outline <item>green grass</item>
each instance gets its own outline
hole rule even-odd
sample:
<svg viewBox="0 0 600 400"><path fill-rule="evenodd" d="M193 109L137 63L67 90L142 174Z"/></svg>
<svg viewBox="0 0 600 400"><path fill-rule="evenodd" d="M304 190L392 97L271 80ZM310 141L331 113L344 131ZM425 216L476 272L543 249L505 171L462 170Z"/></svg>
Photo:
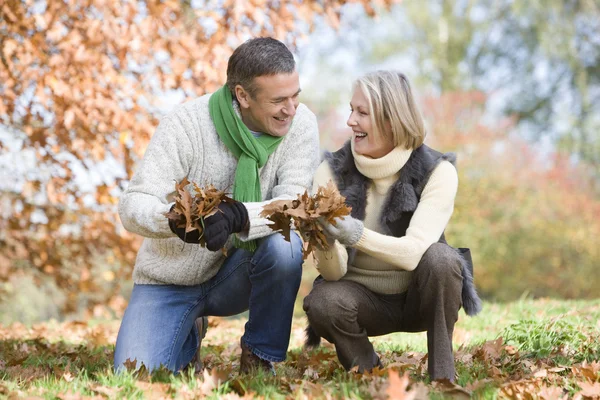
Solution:
<svg viewBox="0 0 600 400"><path fill-rule="evenodd" d="M35 338L25 333L0 341L0 397L38 396L49 399L57 399L69 394L81 396L138 399L147 397L150 391L169 397L205 397L217 399L227 394L231 397L244 396L274 399L323 397L365 399L382 396L389 386L388 370L362 375L346 372L340 367L332 347L327 345L308 353L300 347L302 339L299 335L304 322L302 314L298 313L294 321L295 332L286 362L277 365L275 377L263 374L252 376L238 376L239 356L236 345L243 328L244 318L228 319L210 330L202 350L203 358L214 376L221 376L220 384L209 384L213 378L189 370L177 375L162 370L150 376L143 371L114 374L112 370L113 345L94 345L88 340L69 340L69 327L59 325L56 330L61 335ZM525 298L508 304L486 304L480 316L471 319L462 313L455 329L455 352L458 385L469 390L473 398L490 399L511 397L501 390L542 392L551 388L562 388L571 397L580 392L580 382L600 382L600 373L588 364L600 360L600 301L533 300ZM449 391L429 383L423 358L426 351L426 334L407 334L397 333L372 339L385 364L393 364L400 377L406 371L414 385L424 384L430 398L449 398ZM95 323L84 329L96 332L105 325ZM110 328L114 334L115 326L113 322Z"/></svg>

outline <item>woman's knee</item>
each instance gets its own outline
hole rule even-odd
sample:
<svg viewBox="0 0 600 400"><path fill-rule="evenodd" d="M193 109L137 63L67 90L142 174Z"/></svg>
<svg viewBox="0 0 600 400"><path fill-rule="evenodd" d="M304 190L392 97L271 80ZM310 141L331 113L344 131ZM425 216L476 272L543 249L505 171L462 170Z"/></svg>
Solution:
<svg viewBox="0 0 600 400"><path fill-rule="evenodd" d="M311 325L320 325L334 322L341 319L346 319L351 315L355 314L358 308L354 298L348 296L348 292L344 288L343 282L324 282L315 286L308 295L304 299L303 307Z"/></svg>
<svg viewBox="0 0 600 400"><path fill-rule="evenodd" d="M462 277L460 256L453 248L446 244L442 243L433 243L428 249L423 256L415 271L420 276L427 275L445 279L455 277L458 279Z"/></svg>

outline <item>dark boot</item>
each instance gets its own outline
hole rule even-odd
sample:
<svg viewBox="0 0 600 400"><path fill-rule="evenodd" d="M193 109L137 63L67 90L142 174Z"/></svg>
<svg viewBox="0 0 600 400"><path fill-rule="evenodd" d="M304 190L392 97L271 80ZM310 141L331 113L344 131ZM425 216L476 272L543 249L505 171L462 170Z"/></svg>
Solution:
<svg viewBox="0 0 600 400"><path fill-rule="evenodd" d="M194 366L195 372L198 373L203 370L203 364L200 355L201 349L201 345L202 341L206 334L208 326L208 318L204 316L196 319L195 323L198 333L198 348L196 353L192 359L190 364Z"/></svg>
<svg viewBox="0 0 600 400"><path fill-rule="evenodd" d="M254 354L246 345L242 339L241 341L241 347L242 351L240 363L240 374L244 374L253 373L257 372L258 370L262 370L270 374L275 375L274 365L269 361L263 359Z"/></svg>

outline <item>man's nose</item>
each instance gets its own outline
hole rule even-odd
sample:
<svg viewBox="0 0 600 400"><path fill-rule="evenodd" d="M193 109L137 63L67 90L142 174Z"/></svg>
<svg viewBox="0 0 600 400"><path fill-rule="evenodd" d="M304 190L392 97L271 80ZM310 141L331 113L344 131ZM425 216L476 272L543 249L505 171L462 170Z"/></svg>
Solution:
<svg viewBox="0 0 600 400"><path fill-rule="evenodd" d="M289 99L282 110L286 115L291 117L295 116L296 112L296 109L298 105L293 99Z"/></svg>

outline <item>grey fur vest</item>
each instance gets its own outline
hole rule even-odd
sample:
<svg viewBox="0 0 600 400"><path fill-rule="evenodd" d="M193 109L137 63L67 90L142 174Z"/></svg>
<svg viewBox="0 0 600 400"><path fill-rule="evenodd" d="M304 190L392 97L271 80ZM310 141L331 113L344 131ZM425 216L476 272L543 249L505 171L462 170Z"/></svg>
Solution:
<svg viewBox="0 0 600 400"><path fill-rule="evenodd" d="M417 207L423 190L432 172L443 159L455 164L456 158L453 153L439 153L424 144L413 151L409 159L400 171L400 178L391 187L387 198L384 203L380 222L386 231L381 233L399 238L405 235L408 228L413 214ZM366 202L370 179L361 174L356 167L349 141L339 150L332 153L326 153L325 157L332 171L341 194L345 196L347 205L352 207L351 216L361 220L365 219ZM460 248L455 250L461 255L463 280L462 297L463 308L468 315L476 315L481 309L481 301L475 289L473 277L473 266L469 248ZM353 261L356 249L349 248L349 262ZM439 241L447 244L443 233Z"/></svg>

